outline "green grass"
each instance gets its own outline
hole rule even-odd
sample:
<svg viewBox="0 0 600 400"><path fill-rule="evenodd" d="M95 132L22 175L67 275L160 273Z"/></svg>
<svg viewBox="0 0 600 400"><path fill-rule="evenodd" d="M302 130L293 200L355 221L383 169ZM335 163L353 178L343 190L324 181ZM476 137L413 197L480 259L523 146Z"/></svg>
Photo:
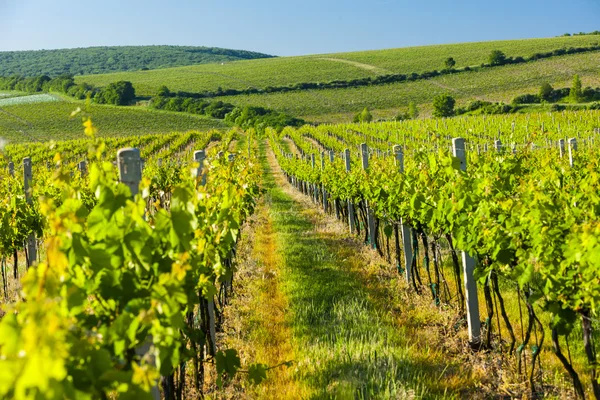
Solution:
<svg viewBox="0 0 600 400"><path fill-rule="evenodd" d="M11 142L61 140L74 139L83 137L83 129L81 117L70 118L71 113L79 107L86 110L87 114L91 117L98 128L100 136L123 136L193 130L226 129L227 127L222 120L211 119L188 114L165 112L147 109L140 107L121 107L101 105L92 105L87 107L82 103L61 101L52 103L38 103L9 106L0 108L0 137Z"/></svg>
<svg viewBox="0 0 600 400"><path fill-rule="evenodd" d="M535 53L554 50L560 48L587 46L600 42L599 36L575 36L554 38L483 42L428 46L346 53L329 54L233 62L223 64L210 64L158 70L79 76L76 82L85 82L100 86L121 80L127 80L133 82L138 95L146 96L155 94L160 86L167 85L172 91L184 91L199 92L207 90L215 92L219 86L225 89L244 89L250 87L261 88L293 84L301 82L325 82L335 80L345 80L383 74L420 72L443 69L445 58L452 57L457 61L456 67L472 66L487 62L489 54L492 50L502 50L509 56L529 56Z"/></svg>
<svg viewBox="0 0 600 400"><path fill-rule="evenodd" d="M221 97L221 100L238 105L251 105L267 107L302 117L310 121L325 122L351 121L351 114L361 110L366 107L381 111L374 113L375 117L392 117L400 110L405 110L409 102L413 101L419 105L423 116L428 113L433 97L439 94L448 93L457 99L459 105L473 99L509 102L518 94L529 93L537 93L542 83L549 82L555 87L570 87L573 74L579 74L584 86L600 86L600 76L598 72L599 53L586 53L552 58L531 63L505 66L411 82L346 89L332 89L256 95Z"/></svg>
<svg viewBox="0 0 600 400"><path fill-rule="evenodd" d="M409 325L399 325L388 308L390 302L402 304L397 297L399 292L385 291L375 283L367 281L360 271L367 267L359 263L356 251L345 238L335 234L324 234L317 231L310 217L311 211L289 196L276 183L264 154L265 150L262 142L261 149L267 200L270 206L270 217L281 257L280 284L289 304L287 321L291 327L296 354L294 378L312 391L310 398L316 399L379 398L383 399L412 397L421 398L435 398L458 397L458 390L468 389L472 384L469 368L463 368L454 360L441 357L439 351L417 340ZM388 291L396 280L391 280Z"/></svg>

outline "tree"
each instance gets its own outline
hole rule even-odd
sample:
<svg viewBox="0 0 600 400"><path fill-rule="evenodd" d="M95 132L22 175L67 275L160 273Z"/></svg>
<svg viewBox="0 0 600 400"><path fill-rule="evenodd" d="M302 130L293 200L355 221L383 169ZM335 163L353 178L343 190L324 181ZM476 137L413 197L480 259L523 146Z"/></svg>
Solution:
<svg viewBox="0 0 600 400"><path fill-rule="evenodd" d="M445 65L447 69L453 69L453 68L456 64L455 60L451 57L450 57L445 61Z"/></svg>
<svg viewBox="0 0 600 400"><path fill-rule="evenodd" d="M410 102L408 108L409 106L408 114L411 119L415 119L419 116L419 112L415 102Z"/></svg>
<svg viewBox="0 0 600 400"><path fill-rule="evenodd" d="M502 51L498 50L494 50L490 53L489 58L489 64L496 66L497 65L502 65L505 63L506 59L506 55Z"/></svg>
<svg viewBox="0 0 600 400"><path fill-rule="evenodd" d="M157 96L162 97L169 97L170 95L170 91L167 86L164 85L158 88Z"/></svg>
<svg viewBox="0 0 600 400"><path fill-rule="evenodd" d="M360 122L370 122L374 119L373 118L372 114L369 112L368 108L365 107L363 111L359 113L354 116L353 122L357 123Z"/></svg>
<svg viewBox="0 0 600 400"><path fill-rule="evenodd" d="M126 81L120 81L115 83L111 83L99 92L98 92L94 98L95 101L100 104L127 105L131 103L135 98L135 90L130 82Z"/></svg>
<svg viewBox="0 0 600 400"><path fill-rule="evenodd" d="M552 86L548 83L544 83L540 88L539 95L542 100L550 101L552 99L552 95L554 90Z"/></svg>
<svg viewBox="0 0 600 400"><path fill-rule="evenodd" d="M579 75L576 74L573 79L572 87L571 88L570 93L570 97L573 102L580 102L582 99L582 84Z"/></svg>
<svg viewBox="0 0 600 400"><path fill-rule="evenodd" d="M443 94L434 98L433 105L434 109L433 114L436 117L449 117L454 115L455 99L447 94Z"/></svg>

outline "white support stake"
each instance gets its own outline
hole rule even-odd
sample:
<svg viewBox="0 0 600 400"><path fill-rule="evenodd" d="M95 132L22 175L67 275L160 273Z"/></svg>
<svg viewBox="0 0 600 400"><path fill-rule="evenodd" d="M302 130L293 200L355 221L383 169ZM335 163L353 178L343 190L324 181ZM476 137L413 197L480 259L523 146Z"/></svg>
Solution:
<svg viewBox="0 0 600 400"><path fill-rule="evenodd" d="M135 148L122 148L117 153L117 164L119 171L119 180L130 188L132 196L135 196L139 191L139 184L141 180L141 175L142 171L140 153L139 149Z"/></svg>
<svg viewBox="0 0 600 400"><path fill-rule="evenodd" d="M473 346L480 344L480 330L479 307L476 282L474 277L475 261L468 253L463 252L462 256L465 291L465 297L467 314L467 318L469 334L469 340ZM454 138L452 142L453 144L453 155L460 160L460 169L465 172L467 167L466 160L465 143L463 138Z"/></svg>
<svg viewBox="0 0 600 400"><path fill-rule="evenodd" d="M572 168L574 164L574 157L577 150L577 140L576 138L572 138L568 140L569 158L569 163Z"/></svg>
<svg viewBox="0 0 600 400"><path fill-rule="evenodd" d="M559 145L559 149L560 157L562 158L564 157L565 149L565 140L563 139L559 139L558 143Z"/></svg>
<svg viewBox="0 0 600 400"><path fill-rule="evenodd" d="M494 145L497 152L500 152L502 149L502 144L500 140L495 140Z"/></svg>

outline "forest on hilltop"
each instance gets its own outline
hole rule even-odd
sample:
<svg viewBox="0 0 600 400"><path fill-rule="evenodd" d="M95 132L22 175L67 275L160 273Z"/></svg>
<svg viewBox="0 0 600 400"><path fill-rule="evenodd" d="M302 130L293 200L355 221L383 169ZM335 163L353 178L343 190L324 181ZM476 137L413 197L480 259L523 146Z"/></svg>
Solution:
<svg viewBox="0 0 600 400"><path fill-rule="evenodd" d="M256 52L209 47L175 46L118 46L114 47L96 47L69 49L21 51L0 52L0 75L4 76L17 75L30 76L45 75L56 76L64 74L76 75L145 70L210 63L216 63L263 58L272 58L273 56Z"/></svg>

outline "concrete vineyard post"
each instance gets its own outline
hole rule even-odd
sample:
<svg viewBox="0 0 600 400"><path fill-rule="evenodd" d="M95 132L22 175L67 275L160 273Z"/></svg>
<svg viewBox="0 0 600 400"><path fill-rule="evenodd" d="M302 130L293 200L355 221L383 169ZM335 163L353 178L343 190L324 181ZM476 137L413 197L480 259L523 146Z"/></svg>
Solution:
<svg viewBox="0 0 600 400"><path fill-rule="evenodd" d="M574 164L574 157L575 153L577 150L577 140L576 138L572 138L568 140L569 159L569 163L572 168Z"/></svg>
<svg viewBox="0 0 600 400"><path fill-rule="evenodd" d="M367 201L365 201L365 206L367 214L368 231L369 239L370 244L372 248L376 248L375 223L372 211ZM369 162L369 153L368 148L366 143L361 143L362 166L364 171L368 174Z"/></svg>
<svg viewBox="0 0 600 400"><path fill-rule="evenodd" d="M142 170L140 154L139 149L135 148L122 148L117 153L117 165L119 172L119 181L127 185L130 189L133 198L138 193ZM136 354L142 356L147 354L150 350L151 342L151 338L148 338L145 343L140 346L136 349ZM157 386L154 386L150 389L154 399L160 399L160 393ZM154 365L154 359L152 358L152 362Z"/></svg>
<svg viewBox="0 0 600 400"><path fill-rule="evenodd" d="M206 173L202 173L204 172L204 163L206 159L206 155L205 150L199 150L194 152L194 161L199 163L199 165L197 171L197 176L201 176L200 185L202 186L206 185L207 178Z"/></svg>
<svg viewBox="0 0 600 400"><path fill-rule="evenodd" d="M495 140L494 145L495 148L497 152L500 152L502 148L502 144L500 140Z"/></svg>
<svg viewBox="0 0 600 400"><path fill-rule="evenodd" d="M403 151L401 146L397 145L396 144L393 148L393 149L395 156L395 163L399 170L399 172L404 173L404 156Z"/></svg>
<svg viewBox="0 0 600 400"><path fill-rule="evenodd" d="M411 240L412 236L412 231L409 225L405 224L402 217L401 221L401 229L404 252L405 266L405 278L409 284L412 278L412 273L411 269L413 253ZM394 146L395 160L396 165L401 173L404 173L404 158L403 151L401 146Z"/></svg>
<svg viewBox="0 0 600 400"><path fill-rule="evenodd" d="M355 221L354 206L351 200L348 200L348 213L350 233L353 234L355 231ZM344 152L344 156L346 171L348 174L351 170L350 149L345 149Z"/></svg>
<svg viewBox="0 0 600 400"><path fill-rule="evenodd" d="M313 183L311 185L310 183L312 194L314 204L318 202L317 197L317 192L316 185L317 184ZM311 155L311 165L313 170L315 169L316 163L315 155L313 152Z"/></svg>
<svg viewBox="0 0 600 400"><path fill-rule="evenodd" d="M209 321L210 339L212 354L216 354L216 345L215 341L216 335L216 329L214 305L214 299L207 299L207 306L209 317ZM201 176L200 185L205 186L207 182L207 176L204 167L204 163L206 159L206 154L205 150L199 150L194 152L194 161L199 163L197 172L197 176Z"/></svg>
<svg viewBox="0 0 600 400"><path fill-rule="evenodd" d="M333 201L334 209L335 214L338 219L340 218L339 201L336 197ZM334 151L330 150L329 153L330 164L331 163L333 166L335 154Z"/></svg>
<svg viewBox="0 0 600 400"><path fill-rule="evenodd" d="M327 213L328 209L328 198L326 189L324 184L322 182L321 187L322 192L323 208L324 212ZM323 174L323 172L325 168L325 151L321 152L321 171Z"/></svg>
<svg viewBox="0 0 600 400"><path fill-rule="evenodd" d="M480 343L480 330L479 307L476 282L474 277L475 261L469 254L463 251L462 256L465 291L465 297L469 335L469 341L475 345ZM453 144L453 155L460 160L460 169L465 172L467 168L466 160L465 143L463 138L454 138L452 142Z"/></svg>
<svg viewBox="0 0 600 400"><path fill-rule="evenodd" d="M14 177L14 164L12 161L8 163L8 172L11 177Z"/></svg>
<svg viewBox="0 0 600 400"><path fill-rule="evenodd" d="M82 177L84 177L87 172L87 165L86 161L82 161L78 163L78 169Z"/></svg>
<svg viewBox="0 0 600 400"><path fill-rule="evenodd" d="M127 185L130 189L132 196L135 196L139 191L139 184L141 180L141 174L142 170L141 165L140 151L136 148L122 148L117 153L117 164L119 172L119 181Z"/></svg>
<svg viewBox="0 0 600 400"><path fill-rule="evenodd" d="M562 158L564 157L565 147L565 143L564 139L559 139L558 143L559 145L559 149L560 157Z"/></svg>
<svg viewBox="0 0 600 400"><path fill-rule="evenodd" d="M32 191L31 184L33 175L32 174L32 162L30 157L23 158L23 164L24 170L23 174L24 180L24 189L27 203L30 204L32 203ZM28 266L34 265L37 259L37 252L36 239L34 234L30 234L27 239L27 244Z"/></svg>

